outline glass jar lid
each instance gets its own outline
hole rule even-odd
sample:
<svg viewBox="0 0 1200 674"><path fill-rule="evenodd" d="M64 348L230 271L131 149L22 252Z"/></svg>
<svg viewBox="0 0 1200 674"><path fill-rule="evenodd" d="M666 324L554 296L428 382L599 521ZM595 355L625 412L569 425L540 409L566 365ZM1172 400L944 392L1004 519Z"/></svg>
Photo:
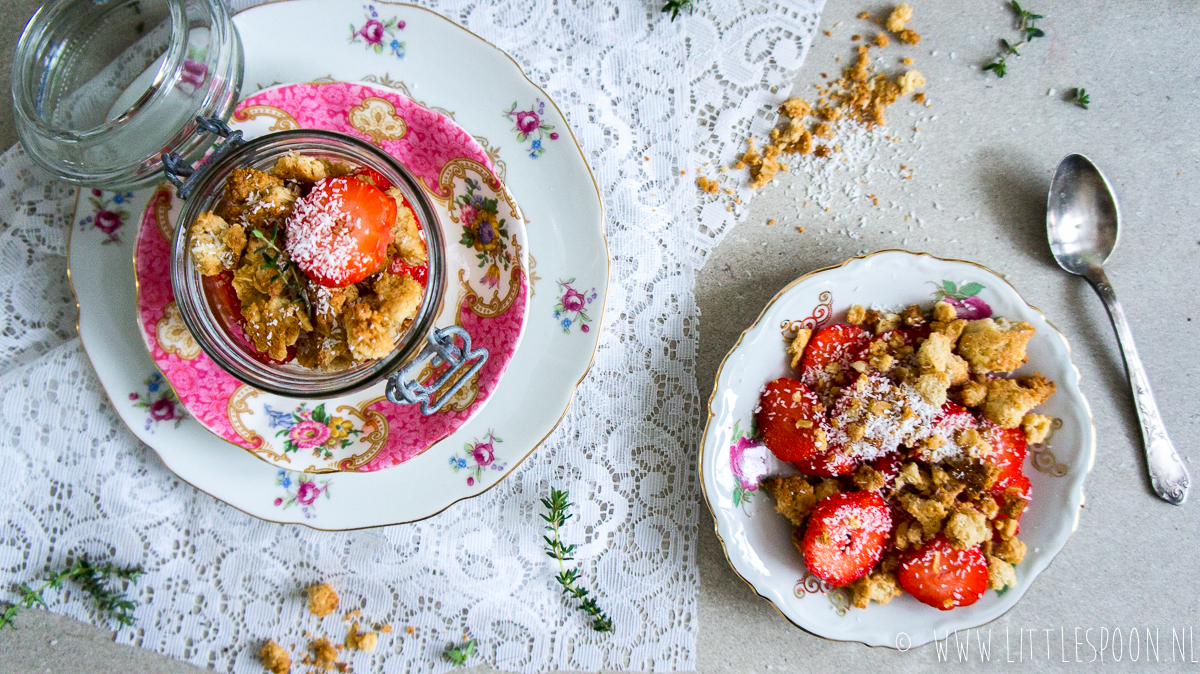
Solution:
<svg viewBox="0 0 1200 674"><path fill-rule="evenodd" d="M82 185L110 189L133 189L162 180L162 152L170 150L189 162L199 160L217 137L197 128L196 117L214 117L228 121L237 102L242 82L243 57L240 39L223 0L56 0L39 9L26 26L17 44L12 76L15 128L28 154L36 163L65 180Z"/></svg>

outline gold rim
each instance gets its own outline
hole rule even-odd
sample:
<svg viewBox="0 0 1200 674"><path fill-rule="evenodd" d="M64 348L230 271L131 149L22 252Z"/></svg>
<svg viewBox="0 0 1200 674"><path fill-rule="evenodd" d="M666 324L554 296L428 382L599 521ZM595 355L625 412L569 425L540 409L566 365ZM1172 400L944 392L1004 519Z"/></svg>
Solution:
<svg viewBox="0 0 1200 674"><path fill-rule="evenodd" d="M1062 340L1067 349L1068 361L1077 376L1077 380L1082 381L1082 374L1071 357L1072 349L1065 335L1035 306L1029 303L1006 278L986 266L970 261L951 258L944 258L927 253L892 248L879 250L868 254L851 257L839 264L818 269L798 277L774 295L751 325L740 334L734 345L722 360L715 375L713 389L707 405L708 414L699 449L700 483L705 503L712 518L714 533L721 546L723 554L732 571L758 596L765 600L782 617L795 627L815 637L829 641L848 643L859 643L871 648L886 648L895 650L894 646L867 644L859 639L838 639L817 634L797 623L781 610L771 598L765 595L739 571L730 558L726 544L720 533L719 523L705 484L704 458L708 432L715 414L712 407L726 362L740 346L745 337L755 329L776 301L798 284L818 274L843 267L853 262L886 253L900 253L931 258L943 262L962 263L982 269L1003 281L1023 303L1038 314ZM1079 395L1089 420L1090 440L1085 448L1086 464L1079 488L1080 507L1076 508L1071 529L1063 543L1063 548L1077 529L1084 499L1083 483L1092 470L1096 448L1096 438L1094 420L1090 406L1081 389ZM974 627L980 627L990 624L1006 614L1019 602L1020 598L995 617ZM1047 569L1057 556L1060 548L1041 571ZM1028 591L1038 576L1029 580Z"/></svg>
<svg viewBox="0 0 1200 674"><path fill-rule="evenodd" d="M562 119L567 134L582 160L595 191L600 210L600 234L605 250L605 293L591 356L585 369L572 388L563 411L545 435L522 456L514 462L511 468L492 484L476 493L456 499L437 511L421 517L384 524L376 524L357 527L329 529L306 523L276 520L249 512L213 495L176 473L155 450L156 455L168 471L195 489L215 500L256 519L278 524L303 526L317 531L354 531L419 522L438 515L459 502L475 498L489 491L501 483L553 434L569 410L579 387L593 366L604 326L604 317L608 296L608 283L611 277L611 256L604 225L606 220L604 202L593 172L567 118L551 97L527 76L516 61L503 50L469 30L431 10L411 4L378 0L379 4L411 8L431 14L489 46L505 57L528 84L541 93ZM68 278L77 308L76 328L84 352L95 372L95 365L79 332L79 309L78 296L71 280L70 242L82 190L77 191L71 226L68 235L67 262ZM267 5L280 4L294 0L273 0L264 4L237 12L234 16ZM122 423L134 437L139 437L118 413ZM115 410L116 406L102 384L101 389ZM221 442L241 450L247 450L218 437ZM136 257L136 243L133 251Z"/></svg>

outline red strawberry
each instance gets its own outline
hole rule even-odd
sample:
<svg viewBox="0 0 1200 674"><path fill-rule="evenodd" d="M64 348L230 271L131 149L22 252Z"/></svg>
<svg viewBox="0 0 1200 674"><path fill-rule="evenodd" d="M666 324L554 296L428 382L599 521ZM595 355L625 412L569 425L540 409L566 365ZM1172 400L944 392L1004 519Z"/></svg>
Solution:
<svg viewBox="0 0 1200 674"><path fill-rule="evenodd" d="M764 388L756 415L758 425L763 442L779 460L789 462L800 461L820 452L824 445L818 449L816 430L821 429L827 436L825 415L816 396L802 383L794 379L780 378L768 383Z"/></svg>
<svg viewBox="0 0 1200 674"><path fill-rule="evenodd" d="M813 511L801 545L806 567L816 576L834 586L843 586L867 574L878 562L891 531L892 519L886 502L876 492L852 492L832 495L821 501Z"/></svg>
<svg viewBox="0 0 1200 674"><path fill-rule="evenodd" d="M885 488L890 487L899 472L901 464L901 457L899 453L890 453L872 461L870 465L878 472L882 474L886 481Z"/></svg>
<svg viewBox="0 0 1200 674"><path fill-rule="evenodd" d="M931 423L932 433L941 434L947 442L953 441L957 433L962 430L979 427L978 420L970 411L954 402L948 401L943 405L939 414Z"/></svg>
<svg viewBox="0 0 1200 674"><path fill-rule="evenodd" d="M955 549L944 536L939 535L917 550L908 554L902 559L899 571L899 581L903 589L925 604L944 610L973 604L983 595L988 586L987 562L979 546L961 550Z"/></svg>
<svg viewBox="0 0 1200 674"><path fill-rule="evenodd" d="M842 372L847 371L864 346L870 341L871 335L860 327L847 324L834 324L821 329L812 337L805 350L801 363L801 381L811 388L821 388L835 379L835 375L825 369L832 363L837 363Z"/></svg>
<svg viewBox="0 0 1200 674"><path fill-rule="evenodd" d="M379 172L369 167L364 166L357 169L351 173L351 176L369 183L377 187L381 190L386 191L392 187L391 182Z"/></svg>
<svg viewBox="0 0 1200 674"><path fill-rule="evenodd" d="M856 470L859 464L856 460L850 458L840 451L833 450L811 456L805 459L794 461L793 465L803 474L812 476L829 477L835 477L852 473Z"/></svg>
<svg viewBox="0 0 1200 674"><path fill-rule="evenodd" d="M1027 451L1026 437L1020 428L1005 429L988 423L983 430L985 439L991 446L994 452L986 459L1000 468L1000 475L992 489L993 493L1002 493L1015 486L1018 494L1027 499L1030 497L1030 482L1023 472L1022 467Z"/></svg>

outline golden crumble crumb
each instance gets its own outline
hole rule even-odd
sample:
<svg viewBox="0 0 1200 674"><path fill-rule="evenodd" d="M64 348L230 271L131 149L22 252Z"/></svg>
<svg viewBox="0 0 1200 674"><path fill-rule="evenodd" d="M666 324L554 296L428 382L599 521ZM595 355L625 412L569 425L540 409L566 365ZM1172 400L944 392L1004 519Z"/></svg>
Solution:
<svg viewBox="0 0 1200 674"><path fill-rule="evenodd" d="M911 57L903 57L905 58L901 59L901 63L905 65L912 65L914 61Z"/></svg>
<svg viewBox="0 0 1200 674"><path fill-rule="evenodd" d="M1023 560L1027 551L1027 547L1025 543L1015 538L1011 538L1000 542L993 547L993 554L1006 562L1013 564L1020 564Z"/></svg>
<svg viewBox="0 0 1200 674"><path fill-rule="evenodd" d="M410 635L416 634L415 633L415 628L411 626L407 626L406 629L406 633Z"/></svg>
<svg viewBox="0 0 1200 674"><path fill-rule="evenodd" d="M875 326L875 331L876 335L882 335L883 333L898 329L902 326L902 319L900 315L895 313L886 313L881 316Z"/></svg>
<svg viewBox="0 0 1200 674"><path fill-rule="evenodd" d="M1052 426L1052 418L1044 415L1028 413L1021 419L1021 427L1026 437L1027 443L1031 445L1041 444L1048 436Z"/></svg>
<svg viewBox="0 0 1200 674"><path fill-rule="evenodd" d="M767 491L776 502L774 509L798 527L803 525L804 521L814 508L819 500L812 485L801 475L786 477L769 477L762 481L763 488Z"/></svg>
<svg viewBox="0 0 1200 674"><path fill-rule="evenodd" d="M896 574L886 571L875 571L853 582L846 587L851 592L853 605L858 608L866 608L872 600L880 604L887 604L894 598L902 594Z"/></svg>
<svg viewBox="0 0 1200 674"><path fill-rule="evenodd" d="M869 465L863 463L855 472L852 477L855 486L864 491L877 491L882 489L887 485L887 480L883 473L880 472Z"/></svg>
<svg viewBox="0 0 1200 674"><path fill-rule="evenodd" d="M869 11L861 11L857 16L858 19L864 19L869 20L873 17Z"/></svg>
<svg viewBox="0 0 1200 674"><path fill-rule="evenodd" d="M826 158L830 156L831 152L830 148L824 145L818 145L814 150L814 155L821 158Z"/></svg>
<svg viewBox="0 0 1200 674"><path fill-rule="evenodd" d="M874 37L873 41L875 45L881 48L889 45L890 41L888 37L885 33L879 33Z"/></svg>
<svg viewBox="0 0 1200 674"><path fill-rule="evenodd" d="M221 217L211 212L201 213L191 227L191 251L195 266L198 272L206 276L211 276L234 269L247 242L244 228L238 224L230 224Z"/></svg>
<svg viewBox="0 0 1200 674"><path fill-rule="evenodd" d="M955 307L947 302L943 301L938 301L933 308L933 317L935 321L942 322L949 322L957 319L957 311Z"/></svg>
<svg viewBox="0 0 1200 674"><path fill-rule="evenodd" d="M812 329L802 328L797 331L796 336L788 347L787 351L792 354L791 367L797 368L803 356L804 351L813 333Z"/></svg>
<svg viewBox="0 0 1200 674"><path fill-rule="evenodd" d="M919 92L913 95L913 101L917 103L924 103L926 98L925 93ZM920 131L919 127L917 127L916 131Z"/></svg>
<svg viewBox="0 0 1200 674"><path fill-rule="evenodd" d="M329 176L326 165L316 158L302 155L297 152L290 152L279 159L270 172L277 177L285 181L289 180L307 184L312 184Z"/></svg>
<svg viewBox="0 0 1200 674"><path fill-rule="evenodd" d="M853 35L852 34L851 40L856 42L860 40L861 40L862 36L857 34Z"/></svg>
<svg viewBox="0 0 1200 674"><path fill-rule="evenodd" d="M827 30L826 30L823 32L825 36L830 36L832 35L831 31Z"/></svg>
<svg viewBox="0 0 1200 674"><path fill-rule="evenodd" d="M799 233L803 233L805 232L805 228L803 226L799 226L796 228Z"/></svg>
<svg viewBox="0 0 1200 674"><path fill-rule="evenodd" d="M815 125L812 129L812 133L815 137L828 139L833 137L834 133L832 127L827 123L822 122Z"/></svg>
<svg viewBox="0 0 1200 674"><path fill-rule="evenodd" d="M776 220L772 219L768 219L765 223L769 226L772 226L776 224Z"/></svg>
<svg viewBox="0 0 1200 674"><path fill-rule="evenodd" d="M1056 389L1054 382L1048 380L1039 373L1015 380L1003 379L995 379L988 382L988 393L983 408L985 417L999 426L1006 428L1014 428L1018 426L1026 413L1049 398Z"/></svg>
<svg viewBox="0 0 1200 674"><path fill-rule="evenodd" d="M697 186L704 192L711 194L716 194L719 190L719 186L717 182L704 176L699 176L696 180Z"/></svg>
<svg viewBox="0 0 1200 674"><path fill-rule="evenodd" d="M866 309L861 305L855 304L849 310L846 319L847 323L854 325L860 325L865 321L866 315Z"/></svg>
<svg viewBox="0 0 1200 674"><path fill-rule="evenodd" d="M958 549L966 549L978 545L991 537L991 531L986 516L979 510L969 505L962 505L957 508L946 521L943 532L952 545Z"/></svg>
<svg viewBox="0 0 1200 674"><path fill-rule="evenodd" d="M901 3L895 7L886 20L885 27L890 31L894 33L898 33L904 29L907 23L912 20L913 13L913 9L908 3Z"/></svg>
<svg viewBox="0 0 1200 674"><path fill-rule="evenodd" d="M286 674L290 673L291 661L289 654L278 644L273 640L268 640L262 647L260 654L263 666L273 674Z"/></svg>
<svg viewBox="0 0 1200 674"><path fill-rule="evenodd" d="M322 618L333 612L338 607L339 599L334 589L328 584L323 584L310 586L308 589L308 607L310 612L315 615Z"/></svg>
<svg viewBox="0 0 1200 674"><path fill-rule="evenodd" d="M905 29L898 34L899 39L906 44L915 45L919 43L921 39L921 35L910 29Z"/></svg>
<svg viewBox="0 0 1200 674"><path fill-rule="evenodd" d="M1014 568L1010 564L995 556L989 556L987 560L988 564L988 581L989 587L993 590L999 591L1016 585L1016 577Z"/></svg>
<svg viewBox="0 0 1200 674"><path fill-rule="evenodd" d="M914 92L926 85L926 81L922 74L916 70L909 70L902 75L897 79L897 83L900 87L900 95L904 96Z"/></svg>
<svg viewBox="0 0 1200 674"><path fill-rule="evenodd" d="M937 500L923 498L914 494L905 492L900 494L899 499L902 508L916 519L920 524L926 537L930 537L937 534L942 528L942 524L948 514L944 505Z"/></svg>

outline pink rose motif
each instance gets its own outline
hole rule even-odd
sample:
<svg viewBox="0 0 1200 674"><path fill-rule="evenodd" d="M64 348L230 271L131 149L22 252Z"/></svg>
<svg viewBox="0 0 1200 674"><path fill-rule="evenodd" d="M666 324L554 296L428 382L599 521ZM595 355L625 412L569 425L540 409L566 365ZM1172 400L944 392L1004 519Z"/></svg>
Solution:
<svg viewBox="0 0 1200 674"><path fill-rule="evenodd" d="M532 110L528 111L517 111L516 126L521 132L528 135L537 130L540 125L540 121L539 117L535 111Z"/></svg>
<svg viewBox="0 0 1200 674"><path fill-rule="evenodd" d="M311 505L321 493L321 489L312 481L301 482L298 488L296 497L299 502L306 506Z"/></svg>
<svg viewBox="0 0 1200 674"><path fill-rule="evenodd" d="M760 481L769 472L768 459L768 451L763 444L749 437L743 437L730 447L730 462L731 470L738 479L741 488L750 491L756 491Z"/></svg>
<svg viewBox="0 0 1200 674"><path fill-rule="evenodd" d="M478 212L470 205L463 205L461 208L461 219L464 226L469 227L473 225Z"/></svg>
<svg viewBox="0 0 1200 674"><path fill-rule="evenodd" d="M969 320L973 320L992 317L993 312L989 305L977 296L973 295L961 300L948 297L945 301L956 308L957 318Z"/></svg>
<svg viewBox="0 0 1200 674"><path fill-rule="evenodd" d="M492 443L479 443L475 445L472 451L472 456L477 465L481 467L485 467L493 463L495 459L494 451L494 447Z"/></svg>
<svg viewBox="0 0 1200 674"><path fill-rule="evenodd" d="M585 296L572 288L568 288L562 298L562 306L567 311L574 312L578 312L583 310L586 304L586 300Z"/></svg>
<svg viewBox="0 0 1200 674"><path fill-rule="evenodd" d="M369 44L374 45L381 44L384 34L384 28L382 23L374 19L370 19L358 33Z"/></svg>
<svg viewBox="0 0 1200 674"><path fill-rule="evenodd" d="M117 213L107 210L100 210L95 217L95 227L106 234L112 234L120 228L123 224L121 218Z"/></svg>
<svg viewBox="0 0 1200 674"><path fill-rule="evenodd" d="M162 398L150 404L149 411L152 419L156 421L165 421L175 419L175 409L174 402L167 398Z"/></svg>
<svg viewBox="0 0 1200 674"><path fill-rule="evenodd" d="M296 424L289 432L289 439L300 449L311 449L319 446L325 442L332 433L326 425L307 419Z"/></svg>

